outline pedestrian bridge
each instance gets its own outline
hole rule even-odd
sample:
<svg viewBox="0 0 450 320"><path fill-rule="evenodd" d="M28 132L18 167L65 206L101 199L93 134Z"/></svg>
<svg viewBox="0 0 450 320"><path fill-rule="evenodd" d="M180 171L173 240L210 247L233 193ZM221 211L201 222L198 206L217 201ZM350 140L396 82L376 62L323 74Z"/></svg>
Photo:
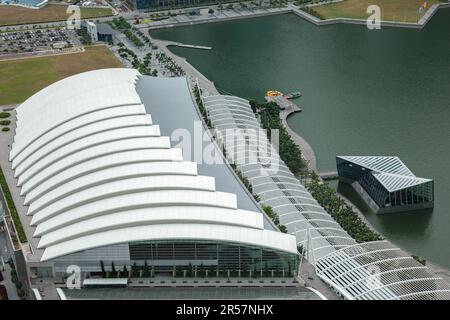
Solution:
<svg viewBox="0 0 450 320"><path fill-rule="evenodd" d="M327 172L319 173L319 176L324 180L335 180L339 178L338 172L336 171L329 171L331 172Z"/></svg>

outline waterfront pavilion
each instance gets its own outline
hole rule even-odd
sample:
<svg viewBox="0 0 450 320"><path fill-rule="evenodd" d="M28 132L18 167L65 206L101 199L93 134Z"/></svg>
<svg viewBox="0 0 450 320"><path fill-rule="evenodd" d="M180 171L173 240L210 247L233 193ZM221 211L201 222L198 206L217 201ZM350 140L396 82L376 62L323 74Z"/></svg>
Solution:
<svg viewBox="0 0 450 320"><path fill-rule="evenodd" d="M433 180L416 177L398 157L388 156L337 156L336 161L339 179L344 182L350 183L374 211L378 213L387 213L401 211L406 211L430 208L433 207L434 199L434 187Z"/></svg>

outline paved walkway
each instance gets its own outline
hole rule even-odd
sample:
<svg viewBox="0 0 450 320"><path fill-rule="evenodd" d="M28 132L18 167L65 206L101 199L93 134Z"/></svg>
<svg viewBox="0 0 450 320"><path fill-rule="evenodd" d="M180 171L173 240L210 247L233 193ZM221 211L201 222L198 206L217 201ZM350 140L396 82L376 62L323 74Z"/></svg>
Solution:
<svg viewBox="0 0 450 320"><path fill-rule="evenodd" d="M27 259L33 261L38 261L42 255L43 251L42 249L36 249L40 238L33 238L35 227L30 226L32 216L27 216L26 213L28 209L24 204L24 198L20 194L21 187L17 187L17 179L14 178L14 173L11 166L11 162L9 160L9 154L13 140L16 122L15 111L11 111L11 116L7 119L11 120L11 124L9 126L11 130L7 132L0 132L0 166L7 182L16 208L29 243L25 244L22 244L23 251ZM31 254L29 245L31 245L34 254ZM0 106L0 110L4 110L4 106Z"/></svg>
<svg viewBox="0 0 450 320"><path fill-rule="evenodd" d="M177 56L170 51L166 46L171 45L171 41L159 40L160 39L151 38L151 40L155 45L159 47L159 49L169 57L173 59L185 72L188 77L195 81L197 80L200 86L203 90L204 96L213 95L218 95L219 93L213 82L206 78L206 77L190 64L189 64L185 58Z"/></svg>
<svg viewBox="0 0 450 320"><path fill-rule="evenodd" d="M17 300L19 299L15 285L12 281L10 275L11 269L9 264L3 263L10 258L11 252L8 252L7 241L6 237L7 237L6 231L0 231L0 269L2 273L4 280L0 284L4 285L6 289L8 296L8 300Z"/></svg>
<svg viewBox="0 0 450 320"><path fill-rule="evenodd" d="M315 154L313 149L307 141L291 129L287 123L287 119L291 113L291 112L287 110L280 111L280 117L284 126L293 140L299 147L305 160L307 161L311 170L317 172L317 163Z"/></svg>
<svg viewBox="0 0 450 320"><path fill-rule="evenodd" d="M273 15L291 12L291 9L286 6L281 8L252 8L236 10L236 9L228 10L230 9L216 10L214 14L192 15L179 15L162 20L152 22L147 24L143 24L136 27L143 28L158 29L172 27L215 22L226 21Z"/></svg>
<svg viewBox="0 0 450 320"><path fill-rule="evenodd" d="M327 285L316 275L314 266L306 260L303 260L300 275L305 282L305 286L313 288L317 290L329 300L337 300L342 299Z"/></svg>
<svg viewBox="0 0 450 320"><path fill-rule="evenodd" d="M313 292L306 288L246 288L213 288L209 287L201 288L163 288L137 288L115 289L91 289L71 290L63 289L68 300L92 299L98 300L169 300L190 299L199 300L222 299L229 299L248 300L252 299L269 300L275 299L290 300L320 300L320 298Z"/></svg>

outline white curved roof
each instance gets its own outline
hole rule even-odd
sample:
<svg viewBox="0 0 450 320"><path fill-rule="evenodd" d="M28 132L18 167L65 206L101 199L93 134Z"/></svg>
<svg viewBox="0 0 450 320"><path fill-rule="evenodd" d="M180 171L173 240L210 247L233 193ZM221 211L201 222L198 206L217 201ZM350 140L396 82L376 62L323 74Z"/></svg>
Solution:
<svg viewBox="0 0 450 320"><path fill-rule="evenodd" d="M197 167L195 163L183 161L181 150L171 148L169 138L160 135L159 125L153 123L134 87L139 75L137 71L128 69L104 69L80 74L58 82L40 91L17 108L17 128L10 156L15 173L30 216L33 236L40 238L38 248L44 250L41 260L48 260L87 249L131 241L192 239L225 241L269 248L297 254L296 242L293 236L264 229L263 218L260 212L238 209L235 194L216 191L214 177L197 175Z"/></svg>
<svg viewBox="0 0 450 320"><path fill-rule="evenodd" d="M359 244L346 232L312 196L294 175L288 169L276 151L269 147L271 163L274 168L266 170L260 156L253 158L251 154L266 148L267 138L264 133L258 132L258 137L242 130L227 131L221 127L216 128L222 133L216 135L223 142L229 158L242 161L236 163L242 174L248 178L254 191L260 198L262 204L271 206L279 219L306 249L307 258L316 268L316 273L328 284L337 290L348 299L450 299L450 288L446 283L427 268L397 248L393 248L387 241L378 241ZM251 113L254 119L253 123L258 123L248 101L230 96L219 95L204 97L203 100L214 128L225 117L230 120L230 128L239 128L239 120L248 121L247 115ZM415 177L409 169L396 157L339 157L359 164L377 172L381 175L393 176L404 185L405 181L397 178L402 177L413 181L428 180ZM236 150L237 141L245 141L245 135L250 141L239 144L241 150ZM382 182L385 176L378 177ZM242 113L246 108L249 112ZM394 183L391 187L398 187Z"/></svg>
<svg viewBox="0 0 450 320"><path fill-rule="evenodd" d="M307 190L291 172L270 142L264 130L260 127L248 101L240 98L226 95L204 97L204 103L214 127L218 129L217 137L221 139L227 151L227 156L234 161L242 174L248 178L252 186L253 192L259 196L261 204L271 206L278 217L281 224L285 225L290 233L295 235L298 243L305 245L307 230L311 233L311 240L315 248L325 248L317 251L315 255L320 256L343 246L356 243L354 239L349 236L317 202ZM225 116L229 120L230 128L223 128L219 125ZM258 127L256 130L252 128L248 129L248 124L253 124ZM263 166L270 163L270 167Z"/></svg>
<svg viewBox="0 0 450 320"><path fill-rule="evenodd" d="M366 243L351 245L321 257L316 262L316 273L326 282L331 284L348 299L367 300L425 300L450 299L450 286L442 279L428 270L428 268L385 241L376 241Z"/></svg>
<svg viewBox="0 0 450 320"><path fill-rule="evenodd" d="M337 158L348 161L370 170L372 175L385 187L387 191L392 192L419 185L433 181L430 179L416 177L402 161L397 156L337 156Z"/></svg>

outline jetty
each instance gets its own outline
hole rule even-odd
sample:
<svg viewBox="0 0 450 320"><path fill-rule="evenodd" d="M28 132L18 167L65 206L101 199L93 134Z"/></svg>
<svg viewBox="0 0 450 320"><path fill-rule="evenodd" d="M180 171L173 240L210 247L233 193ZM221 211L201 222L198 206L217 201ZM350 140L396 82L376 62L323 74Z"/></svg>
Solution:
<svg viewBox="0 0 450 320"><path fill-rule="evenodd" d="M302 108L290 101L289 98L281 94L277 95L266 95L264 99L268 102L274 102L279 106L281 110L289 110L291 114L293 112L298 112L302 111Z"/></svg>
<svg viewBox="0 0 450 320"><path fill-rule="evenodd" d="M212 47L206 46L196 45L184 44L179 42L167 41L166 42L166 46L174 46L188 48L196 49L207 50L212 50Z"/></svg>

